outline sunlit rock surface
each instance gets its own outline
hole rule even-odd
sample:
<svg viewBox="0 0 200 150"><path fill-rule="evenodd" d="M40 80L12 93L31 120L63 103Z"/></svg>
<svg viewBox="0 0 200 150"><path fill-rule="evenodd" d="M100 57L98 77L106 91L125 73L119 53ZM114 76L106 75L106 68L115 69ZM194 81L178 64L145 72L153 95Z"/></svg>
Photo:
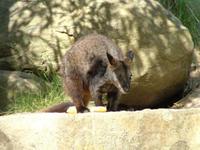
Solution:
<svg viewBox="0 0 200 150"><path fill-rule="evenodd" d="M121 112L99 113L71 114L59 113L37 113L33 114L29 113L4 116L0 117L0 149L3 150L11 149L20 150L44 149L53 150L57 149L62 150L66 150L73 149L80 150L84 149L91 150L97 149L104 150L116 149L121 150L127 150L134 149L138 150L151 149L158 150L162 149L171 150L190 149L195 150L200 148L200 109L187 109L175 110L159 109L157 110L148 110L132 112Z"/></svg>

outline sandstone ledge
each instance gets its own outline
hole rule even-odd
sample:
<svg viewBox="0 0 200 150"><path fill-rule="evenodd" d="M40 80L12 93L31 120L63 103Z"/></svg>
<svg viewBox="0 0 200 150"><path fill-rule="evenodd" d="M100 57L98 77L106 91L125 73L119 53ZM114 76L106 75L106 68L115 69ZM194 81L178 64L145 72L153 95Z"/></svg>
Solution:
<svg viewBox="0 0 200 150"><path fill-rule="evenodd" d="M196 108L197 109L192 109L168 110L170 109L147 110L132 112L121 112L99 113L74 114L54 113L32 113L18 114L0 117L0 150L9 149L22 150L24 149L29 150L33 149L50 150L68 150L72 149L76 150L78 149L95 150L93 149L102 150L121 149L125 150L132 149L154 149L152 150L161 149L179 150L182 149L199 149L200 145L200 109Z"/></svg>

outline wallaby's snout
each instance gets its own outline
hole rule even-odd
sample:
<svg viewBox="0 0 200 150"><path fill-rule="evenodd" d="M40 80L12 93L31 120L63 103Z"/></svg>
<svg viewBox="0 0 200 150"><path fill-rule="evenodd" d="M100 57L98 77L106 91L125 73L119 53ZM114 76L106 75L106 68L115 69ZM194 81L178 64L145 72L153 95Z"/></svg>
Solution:
<svg viewBox="0 0 200 150"><path fill-rule="evenodd" d="M126 82L122 85L122 89L124 89L120 92L123 94L127 94L129 91L131 87L131 86L130 82L132 81L128 81Z"/></svg>
<svg viewBox="0 0 200 150"><path fill-rule="evenodd" d="M126 84L128 85L124 86L124 90L126 93L129 92L130 88L130 84Z"/></svg>

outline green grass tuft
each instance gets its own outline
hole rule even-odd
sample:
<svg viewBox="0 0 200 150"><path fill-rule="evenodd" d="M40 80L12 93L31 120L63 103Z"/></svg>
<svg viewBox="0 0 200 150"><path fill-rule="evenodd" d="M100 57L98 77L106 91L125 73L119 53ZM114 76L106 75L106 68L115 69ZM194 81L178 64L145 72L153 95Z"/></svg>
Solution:
<svg viewBox="0 0 200 150"><path fill-rule="evenodd" d="M33 94L29 93L23 94L16 96L14 102L10 103L8 106L8 108L6 114L24 112L32 112L40 110L43 108L48 107L48 106L62 102L68 99L65 95L63 90L61 80L58 75L53 75L51 80L49 89L46 91L42 93Z"/></svg>

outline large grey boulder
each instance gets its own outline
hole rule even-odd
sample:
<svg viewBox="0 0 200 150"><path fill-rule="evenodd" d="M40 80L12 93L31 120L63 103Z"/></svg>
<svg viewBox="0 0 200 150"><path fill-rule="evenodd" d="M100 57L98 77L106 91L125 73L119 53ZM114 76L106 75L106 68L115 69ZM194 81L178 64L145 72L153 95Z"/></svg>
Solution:
<svg viewBox="0 0 200 150"><path fill-rule="evenodd" d="M142 150L148 149L159 150L163 149L170 150L195 150L199 149L200 142L199 138L200 132L200 109L165 110L160 109L158 110L148 110L132 112L124 112L96 113L74 114L76 115L61 113L63 114L53 113L49 114L41 113L37 113L33 114L29 113L23 114L18 114L0 117L0 149L3 150L11 149L18 150L26 150L41 149L56 150L54 149L65 150L73 149L80 150L84 149L91 150L97 149L104 150L109 150L113 149L122 150L131 150L129 149Z"/></svg>
<svg viewBox="0 0 200 150"><path fill-rule="evenodd" d="M13 101L15 98L15 97L25 93L37 93L44 92L48 87L48 83L47 83L43 80L39 78L33 74L20 72L18 71L8 71L0 70L0 111L5 109L6 105Z"/></svg>
<svg viewBox="0 0 200 150"><path fill-rule="evenodd" d="M60 0L52 1L19 1L11 0L7 3L6 1L0 2L0 13L3 17L0 29L0 46L1 50L0 55L0 68L6 69L7 68L19 70L42 70L48 72L49 70L58 68L59 61L64 51L79 37L88 33L95 31L106 35L113 39L125 52L128 49L133 49L136 56L132 67L133 75L132 88L130 93L121 97L121 103L135 107L135 108L152 107L171 98L181 91L188 77L189 68L191 61L193 49L193 43L189 32L176 17L166 10L155 0L129 0L125 1L117 0L112 1L106 0L96 1L92 0L84 1L64 1Z"/></svg>

